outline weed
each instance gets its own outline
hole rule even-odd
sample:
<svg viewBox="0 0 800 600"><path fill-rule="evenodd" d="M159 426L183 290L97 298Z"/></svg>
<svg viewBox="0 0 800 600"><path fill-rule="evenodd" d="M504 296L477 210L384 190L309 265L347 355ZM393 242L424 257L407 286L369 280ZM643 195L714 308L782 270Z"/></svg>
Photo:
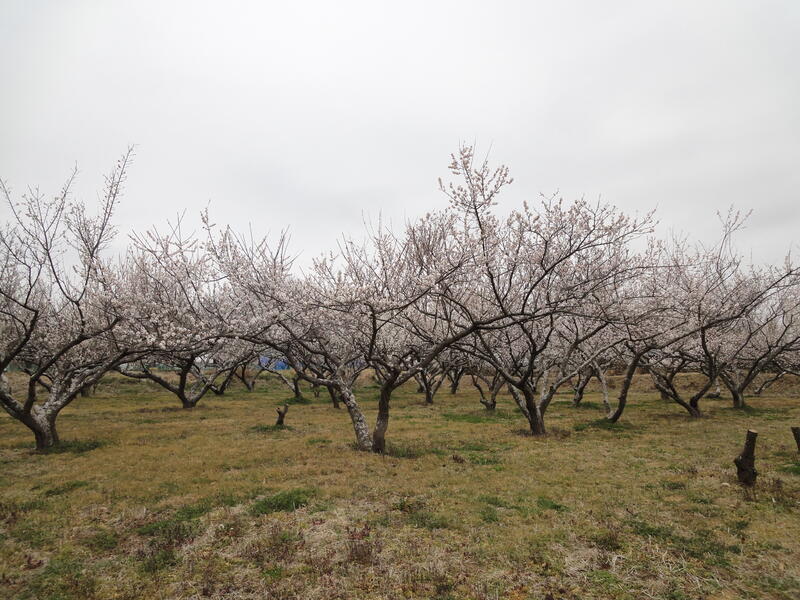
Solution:
<svg viewBox="0 0 800 600"><path fill-rule="evenodd" d="M382 548L381 542L372 535L372 531L369 525L367 523L362 527L346 527L346 541L348 561L363 564L374 564L377 560L379 554Z"/></svg>
<svg viewBox="0 0 800 600"><path fill-rule="evenodd" d="M500 521L500 517L497 509L493 506L483 506L479 511L479 515L482 521L486 523L495 523Z"/></svg>

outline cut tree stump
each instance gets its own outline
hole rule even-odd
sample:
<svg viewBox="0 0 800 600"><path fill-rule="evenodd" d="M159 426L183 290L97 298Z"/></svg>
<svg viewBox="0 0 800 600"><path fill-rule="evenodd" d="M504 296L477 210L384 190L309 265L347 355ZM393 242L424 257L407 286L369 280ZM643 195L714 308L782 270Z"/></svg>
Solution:
<svg viewBox="0 0 800 600"><path fill-rule="evenodd" d="M799 453L800 451L800 427L792 427L791 430L792 431L797 447Z"/></svg>
<svg viewBox="0 0 800 600"><path fill-rule="evenodd" d="M749 487L755 484L757 476L757 471L755 468L755 446L758 433L753 430L747 430L746 439L742 452L734 461L737 468L737 474L739 482L744 485Z"/></svg>
<svg viewBox="0 0 800 600"><path fill-rule="evenodd" d="M289 407L288 404L284 404L284 405L281 409L280 407L276 409L278 416L276 423L276 426L284 426L284 420Z"/></svg>

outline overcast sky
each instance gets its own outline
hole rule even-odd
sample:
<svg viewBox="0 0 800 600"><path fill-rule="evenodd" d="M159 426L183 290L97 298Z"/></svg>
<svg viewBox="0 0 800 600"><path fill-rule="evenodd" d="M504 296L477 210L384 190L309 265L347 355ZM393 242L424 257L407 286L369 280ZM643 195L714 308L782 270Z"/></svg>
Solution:
<svg viewBox="0 0 800 600"><path fill-rule="evenodd" d="M34 184L53 195L76 162L81 172L76 194L92 201L108 170L129 143L137 147L118 221L123 232L164 222L185 209L193 220L208 203L216 221L266 234L290 227L293 250L307 260L334 244L341 231L360 235L363 217L383 215L396 223L447 204L436 183L460 141L472 142L511 168L515 182L503 199L505 207L557 191L566 198L600 198L630 211L656 210L663 227L707 237L717 230L716 212L732 206L755 210L740 244L759 259L776 260L800 240L800 8L799 1L745 1L424 2L93 2L2 0L0 4L0 175L17 193Z"/></svg>

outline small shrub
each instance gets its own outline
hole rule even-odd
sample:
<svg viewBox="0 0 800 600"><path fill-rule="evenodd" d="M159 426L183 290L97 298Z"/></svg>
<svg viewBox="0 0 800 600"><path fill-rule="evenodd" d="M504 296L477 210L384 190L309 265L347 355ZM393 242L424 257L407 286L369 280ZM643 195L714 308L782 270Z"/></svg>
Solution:
<svg viewBox="0 0 800 600"><path fill-rule="evenodd" d="M349 561L366 565L376 563L378 555L382 549L382 545L380 541L371 536L372 533L370 525L366 524L362 527L346 527L346 540L348 559Z"/></svg>

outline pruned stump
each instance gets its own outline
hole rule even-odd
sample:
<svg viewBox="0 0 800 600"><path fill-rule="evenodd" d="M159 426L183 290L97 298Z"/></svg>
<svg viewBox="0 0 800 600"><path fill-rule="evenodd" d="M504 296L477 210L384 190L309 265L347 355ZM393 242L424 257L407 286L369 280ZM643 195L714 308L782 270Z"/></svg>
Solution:
<svg viewBox="0 0 800 600"><path fill-rule="evenodd" d="M800 451L800 427L791 427L791 430L795 440L797 447L799 453Z"/></svg>
<svg viewBox="0 0 800 600"><path fill-rule="evenodd" d="M740 483L746 486L751 487L755 484L758 472L755 468L755 446L758 433L752 430L747 430L746 439L742 452L734 461L737 468L737 476Z"/></svg>
<svg viewBox="0 0 800 600"><path fill-rule="evenodd" d="M276 427L284 427L284 420L289 407L286 403L282 408L280 407L276 409L278 416L276 423Z"/></svg>

